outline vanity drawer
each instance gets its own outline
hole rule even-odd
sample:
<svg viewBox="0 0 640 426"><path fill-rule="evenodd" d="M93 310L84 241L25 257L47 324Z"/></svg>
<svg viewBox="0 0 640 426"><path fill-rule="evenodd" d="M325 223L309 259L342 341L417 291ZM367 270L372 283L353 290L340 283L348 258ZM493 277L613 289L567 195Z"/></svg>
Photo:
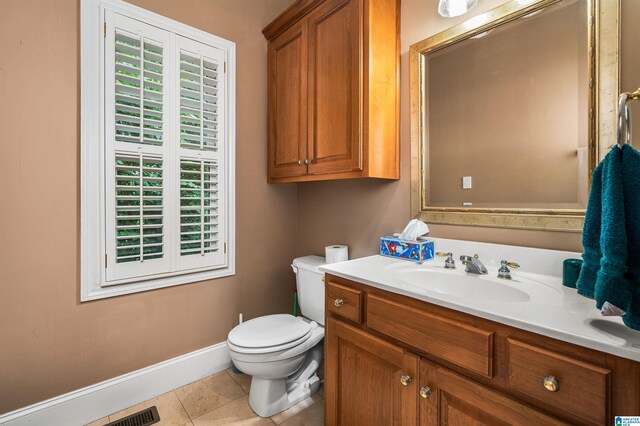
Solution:
<svg viewBox="0 0 640 426"><path fill-rule="evenodd" d="M427 353L431 354L473 372L489 377L493 377L493 348L494 332L482 329L454 320L407 306L370 294L367 297L367 308L366 323L367 327L385 334Z"/></svg>
<svg viewBox="0 0 640 426"><path fill-rule="evenodd" d="M523 393L543 402L571 413L584 419L589 422L601 425L607 425L610 388L610 379L611 371L582 361L576 360L554 352L510 338L507 341L508 386L515 391Z"/></svg>
<svg viewBox="0 0 640 426"><path fill-rule="evenodd" d="M360 324L362 321L362 292L358 290L335 283L331 282L327 282L325 287L326 307L328 312L341 316Z"/></svg>

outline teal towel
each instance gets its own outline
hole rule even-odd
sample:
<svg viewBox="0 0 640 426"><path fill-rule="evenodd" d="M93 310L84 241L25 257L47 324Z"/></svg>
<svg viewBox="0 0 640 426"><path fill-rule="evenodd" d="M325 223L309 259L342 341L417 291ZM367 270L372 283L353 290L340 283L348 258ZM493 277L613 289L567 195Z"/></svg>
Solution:
<svg viewBox="0 0 640 426"><path fill-rule="evenodd" d="M623 318L625 325L636 330L640 330L640 152L626 144L622 151L622 166L627 244L627 271L625 277L629 285L629 298L623 308L627 313Z"/></svg>
<svg viewBox="0 0 640 426"><path fill-rule="evenodd" d="M627 312L623 319L627 326L640 330L640 163L640 153L630 146L626 145L621 149L614 147L594 171L583 233L584 263L577 285L579 294L596 299L596 308L601 309L605 301Z"/></svg>
<svg viewBox="0 0 640 426"><path fill-rule="evenodd" d="M595 298L595 285L602 255L600 244L601 226L602 171L605 161L602 161L594 170L592 174L592 181L585 218L582 237L583 249L583 264L576 285L579 294L591 298Z"/></svg>

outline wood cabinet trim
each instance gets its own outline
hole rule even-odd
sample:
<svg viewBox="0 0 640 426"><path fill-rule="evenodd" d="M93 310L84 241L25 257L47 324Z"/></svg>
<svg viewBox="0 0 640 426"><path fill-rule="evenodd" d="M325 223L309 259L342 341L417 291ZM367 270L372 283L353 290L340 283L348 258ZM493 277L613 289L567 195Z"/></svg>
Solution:
<svg viewBox="0 0 640 426"><path fill-rule="evenodd" d="M610 390L611 370L547 349L511 338L507 338L507 344L508 386L517 393L524 394L561 409L567 410L593 424L604 425L610 416ZM542 382L544 377L553 376L559 383L559 389L555 392L551 392L545 389ZM568 403L574 400L576 394L582 394L583 398L578 399L573 405Z"/></svg>
<svg viewBox="0 0 640 426"><path fill-rule="evenodd" d="M380 359L382 367L387 369L391 366L395 366L397 370L392 379L393 383L385 383L394 389L393 395L380 395L380 403L387 404L391 401L402 405L393 409L393 421L387 422L382 419L374 419L379 424L385 424L401 426L412 426L417 425L417 388L419 369L418 356L397 346L371 335L360 329L330 317L327 321L327 327L329 331L325 349L325 358L327 362L326 376L325 401L329 401L325 406L325 424L331 426L345 426L351 424L362 424L342 420L340 412L342 408L339 399L343 391L342 379L344 375L348 376L351 372L347 371L341 372L337 367L340 363L339 352L342 343L356 349L361 348L366 352ZM356 395L360 408L363 400L379 390L368 386L363 386ZM403 374L412 377L412 381L406 386L400 385L400 378ZM356 380L366 381L366 377L357 377Z"/></svg>
<svg viewBox="0 0 640 426"><path fill-rule="evenodd" d="M493 374L493 344L494 332L475 327L465 323L394 302L388 299L369 294L367 298L366 311L366 326L390 336L426 353L447 361L466 369L491 378Z"/></svg>
<svg viewBox="0 0 640 426"><path fill-rule="evenodd" d="M362 170L361 153L363 149L360 133L361 123L361 89L362 81L365 77L361 67L362 55L361 41L363 37L361 0L327 0L308 15L309 36L309 61L308 83L309 87L307 149L311 162L308 168L308 175L324 175L330 173L346 173ZM346 22L353 20L357 25L346 25L343 32L334 31L330 33L318 31L324 24L331 25L334 19ZM329 155L320 156L321 146L333 145L340 150ZM325 134L345 124L345 133L331 134L323 136L318 132L321 128ZM339 47L345 48L347 54L339 55L339 61L331 57ZM344 115L335 113L344 97L346 110ZM325 111L325 126L319 125L319 114ZM336 92L319 88L323 80ZM318 46L322 40L330 46L323 49ZM333 103L327 100L326 96L334 99ZM320 33L324 33L324 38L320 39ZM331 115L330 121L326 115ZM343 76L345 81L340 81Z"/></svg>
<svg viewBox="0 0 640 426"><path fill-rule="evenodd" d="M451 403L462 402L462 414L476 417L484 424L507 424L517 426L527 426L570 425L565 422L532 408L521 402L475 382L459 374L425 360L420 361L420 386L431 386L433 400L442 411L438 417L433 407L427 407L430 401L422 399L421 406L428 416L422 424L426 425L449 424L448 419L443 417L450 411L455 412L456 407L448 408L449 399ZM423 381L423 375L431 382ZM465 398L468 402L464 403Z"/></svg>
<svg viewBox="0 0 640 426"><path fill-rule="evenodd" d="M332 282L327 281L325 287L326 311L343 317L353 321L359 324L362 323L362 303L363 295L361 291ZM341 306L335 306L335 300L340 299L344 302Z"/></svg>
<svg viewBox="0 0 640 426"><path fill-rule="evenodd" d="M271 41L285 31L292 25L301 19L325 0L298 0L290 6L263 29L262 32L265 37L268 41Z"/></svg>
<svg viewBox="0 0 640 426"><path fill-rule="evenodd" d="M300 164L298 160L303 160L307 155L306 145L307 131L307 117L305 112L308 99L307 74L307 54L308 30L304 22L299 22L289 28L269 44L268 51L268 89L270 100L268 107L268 172L269 180L281 177L300 176L306 174L306 165ZM297 155L288 162L278 163L278 150L280 146L279 139L283 136L278 134L278 130L281 125L285 126L285 130L291 130L290 126L294 126L297 137L297 144L290 143L289 147L296 146ZM291 70L291 63L287 62L287 66L280 66L278 53L286 49L294 49L297 69ZM284 105L280 111L279 99L282 94L279 82L284 74L286 82L286 93ZM297 85L298 91L290 91L291 87L297 87L292 83L293 79ZM291 45L297 41L298 45Z"/></svg>

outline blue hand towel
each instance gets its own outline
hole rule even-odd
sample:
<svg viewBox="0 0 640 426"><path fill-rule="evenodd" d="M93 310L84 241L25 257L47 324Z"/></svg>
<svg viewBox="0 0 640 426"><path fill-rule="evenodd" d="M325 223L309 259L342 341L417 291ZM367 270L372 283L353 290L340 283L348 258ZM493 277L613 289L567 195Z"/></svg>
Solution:
<svg viewBox="0 0 640 426"><path fill-rule="evenodd" d="M579 294L596 299L596 308L601 309L604 303L608 302L625 311L623 320L627 326L640 330L640 153L626 144L621 150L615 146L594 171L583 233L584 263L577 285Z"/></svg>

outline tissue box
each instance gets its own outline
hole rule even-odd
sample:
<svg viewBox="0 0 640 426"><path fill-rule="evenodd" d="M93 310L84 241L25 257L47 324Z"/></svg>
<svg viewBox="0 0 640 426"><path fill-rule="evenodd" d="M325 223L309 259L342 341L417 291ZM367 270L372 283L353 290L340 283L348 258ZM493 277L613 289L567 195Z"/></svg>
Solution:
<svg viewBox="0 0 640 426"><path fill-rule="evenodd" d="M434 257L434 242L430 240L421 240L417 241L401 239L394 236L385 236L380 238L380 255L408 260L421 263Z"/></svg>

